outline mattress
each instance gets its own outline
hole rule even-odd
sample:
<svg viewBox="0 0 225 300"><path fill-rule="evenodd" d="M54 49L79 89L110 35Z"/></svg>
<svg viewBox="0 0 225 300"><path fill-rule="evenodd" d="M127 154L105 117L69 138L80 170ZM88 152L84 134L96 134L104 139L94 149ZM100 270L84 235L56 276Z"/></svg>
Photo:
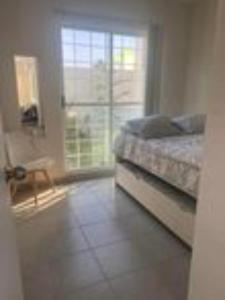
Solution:
<svg viewBox="0 0 225 300"><path fill-rule="evenodd" d="M115 153L118 158L132 163L137 166L167 182L192 196L197 199L200 174L202 163L203 141L203 135L190 135L144 140L138 137L125 132L123 132L117 139L115 143Z"/></svg>

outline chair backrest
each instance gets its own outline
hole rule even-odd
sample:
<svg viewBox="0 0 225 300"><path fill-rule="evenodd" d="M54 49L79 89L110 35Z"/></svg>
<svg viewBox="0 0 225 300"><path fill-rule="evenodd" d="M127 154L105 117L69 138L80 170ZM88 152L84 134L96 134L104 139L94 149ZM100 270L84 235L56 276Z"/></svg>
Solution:
<svg viewBox="0 0 225 300"><path fill-rule="evenodd" d="M34 138L30 135L20 130L12 132L10 132L6 133L5 139L6 143L6 148L8 159L8 164L12 167L18 166L18 165L34 161L36 159L41 157L41 154L39 150L36 146L34 140Z"/></svg>

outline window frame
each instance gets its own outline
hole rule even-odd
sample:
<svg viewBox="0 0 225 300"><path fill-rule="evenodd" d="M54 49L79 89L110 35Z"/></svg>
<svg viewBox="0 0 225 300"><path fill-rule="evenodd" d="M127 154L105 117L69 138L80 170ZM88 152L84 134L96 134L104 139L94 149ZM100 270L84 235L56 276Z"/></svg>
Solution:
<svg viewBox="0 0 225 300"><path fill-rule="evenodd" d="M82 29L76 26L67 25L63 25L60 30L68 29L74 31L78 30L87 31L91 33L101 33L109 35L109 80L109 93L108 98L109 96L109 101L103 102L99 102L95 101L91 102L78 102L70 103L65 101L66 108L80 107L90 107L94 106L99 107L105 107L109 109L109 148L112 148L113 139L114 133L113 135L114 123L114 108L130 106L135 106L139 107L142 106L142 116L145 112L145 86L146 82L145 78L146 68L142 69L143 75L143 98L141 102L118 102L114 100L114 53L113 55L114 49L114 44L113 39L115 35L127 37L141 38L144 39L145 37L144 35L127 33L126 32L110 31L102 31L102 30L86 28L82 27ZM90 171L90 169L76 169L75 168L76 172L85 171ZM143 53L142 61L143 59L143 65L144 65L146 53ZM142 51L146 51L146 47L143 47ZM63 48L63 41L61 38L61 44ZM66 140L64 138L64 145L66 144ZM75 48L76 43L72 44ZM62 58L63 65L64 67L64 61ZM66 162L66 154L64 158ZM76 160L77 158L75 155L74 157ZM63 82L65 80L63 77ZM69 169L67 166L67 171ZM65 95L65 89L64 92Z"/></svg>

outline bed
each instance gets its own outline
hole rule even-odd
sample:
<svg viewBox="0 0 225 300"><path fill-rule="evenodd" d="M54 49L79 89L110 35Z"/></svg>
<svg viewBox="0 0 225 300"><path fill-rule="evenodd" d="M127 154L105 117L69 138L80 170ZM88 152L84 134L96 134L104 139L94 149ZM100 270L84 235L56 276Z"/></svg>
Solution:
<svg viewBox="0 0 225 300"><path fill-rule="evenodd" d="M203 135L190 135L170 137L155 139L144 140L136 136L123 132L118 138L115 144L115 151L117 158L130 162L159 177L174 186L189 194L195 198L197 197L200 173L202 161L202 155Z"/></svg>
<svg viewBox="0 0 225 300"><path fill-rule="evenodd" d="M131 134L124 131L117 139L115 145L115 151L117 159L116 182L154 215L171 230L190 246L192 246L196 205L202 160L203 142L203 135L199 134L176 136L145 140L137 136Z"/></svg>

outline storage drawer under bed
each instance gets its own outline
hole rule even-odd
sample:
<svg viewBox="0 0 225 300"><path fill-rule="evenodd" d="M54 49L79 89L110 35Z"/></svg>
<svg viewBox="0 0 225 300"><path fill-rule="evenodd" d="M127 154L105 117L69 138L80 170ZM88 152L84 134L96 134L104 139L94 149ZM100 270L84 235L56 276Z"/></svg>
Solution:
<svg viewBox="0 0 225 300"><path fill-rule="evenodd" d="M194 230L195 214L195 209L196 205L195 200L183 193L171 187L169 184L165 183L151 175L147 175L139 169L128 163L117 163L116 170L116 183L129 193L133 197L165 225L182 240L190 246L192 247Z"/></svg>

